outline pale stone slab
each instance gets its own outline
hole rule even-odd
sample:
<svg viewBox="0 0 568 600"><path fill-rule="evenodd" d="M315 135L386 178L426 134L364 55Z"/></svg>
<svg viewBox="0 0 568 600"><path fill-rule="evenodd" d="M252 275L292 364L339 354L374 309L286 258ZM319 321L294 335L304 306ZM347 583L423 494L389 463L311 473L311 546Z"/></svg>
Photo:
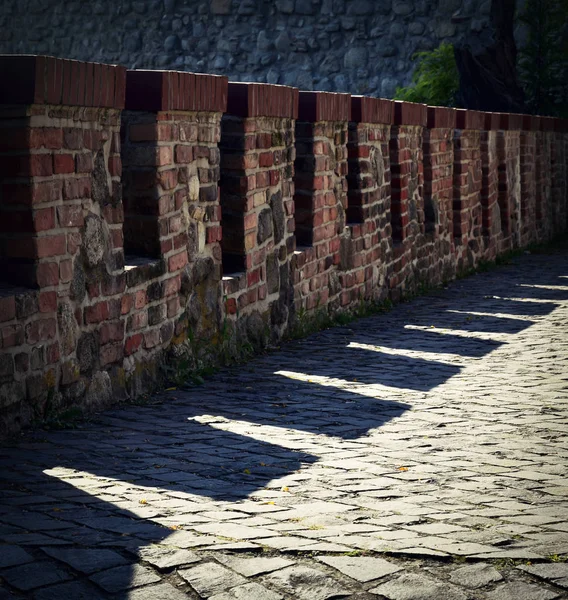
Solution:
<svg viewBox="0 0 568 600"><path fill-rule="evenodd" d="M402 570L402 568L381 558L365 557L331 556L326 557L318 557L318 560L336 569L355 580L362 582L368 582Z"/></svg>

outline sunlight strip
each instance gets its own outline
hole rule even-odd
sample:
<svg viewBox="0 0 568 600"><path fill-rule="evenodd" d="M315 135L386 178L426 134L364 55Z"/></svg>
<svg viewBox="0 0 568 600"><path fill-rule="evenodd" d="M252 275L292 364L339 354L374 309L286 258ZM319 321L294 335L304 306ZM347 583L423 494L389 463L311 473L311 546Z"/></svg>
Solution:
<svg viewBox="0 0 568 600"><path fill-rule="evenodd" d="M403 328L413 330L434 332L444 335L450 335L458 337L464 337L470 339L489 340L498 341L505 340L516 334L516 333L474 331L474 333L468 330L462 330L447 328L437 327L433 325L429 326L423 325L418 325L406 324Z"/></svg>
<svg viewBox="0 0 568 600"><path fill-rule="evenodd" d="M542 289L556 290L563 291L568 291L568 286L545 285L537 284L518 284L519 287L524 287Z"/></svg>
<svg viewBox="0 0 568 600"><path fill-rule="evenodd" d="M527 321L535 322L539 320L527 315L522 315L505 313L493 312L469 311L457 310L451 309L447 309L446 312L453 313L476 316L485 317L491 317L504 318L522 321Z"/></svg>
<svg viewBox="0 0 568 600"><path fill-rule="evenodd" d="M390 347L352 342L346 347L382 353L384 354L404 356L411 358L417 358L425 360L434 360L437 362L454 362L458 361L463 362L467 362L472 357L465 357L456 353L444 353L434 350L418 350L394 348Z"/></svg>
<svg viewBox="0 0 568 600"><path fill-rule="evenodd" d="M416 389L410 388L387 386L379 383L367 384L358 382L355 378L351 381L337 378L313 375L297 372L281 370L274 373L291 379L301 381L306 383L315 384L325 387L332 387L345 390L353 393L369 397L377 398L383 400L395 399L399 400L402 396L406 400L409 393L416 394Z"/></svg>

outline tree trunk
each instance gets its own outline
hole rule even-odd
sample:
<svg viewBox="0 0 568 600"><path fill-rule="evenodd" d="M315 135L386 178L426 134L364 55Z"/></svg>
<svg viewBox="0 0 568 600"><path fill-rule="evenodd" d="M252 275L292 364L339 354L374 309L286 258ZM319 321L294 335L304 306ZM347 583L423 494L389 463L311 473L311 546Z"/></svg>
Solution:
<svg viewBox="0 0 568 600"><path fill-rule="evenodd" d="M516 0L492 0L491 11L491 31L488 39L483 42L472 36L465 39L463 43L455 46L455 55L460 78L459 101L464 108L496 112L525 112L525 105L522 91L517 80L516 69L516 47L513 32Z"/></svg>

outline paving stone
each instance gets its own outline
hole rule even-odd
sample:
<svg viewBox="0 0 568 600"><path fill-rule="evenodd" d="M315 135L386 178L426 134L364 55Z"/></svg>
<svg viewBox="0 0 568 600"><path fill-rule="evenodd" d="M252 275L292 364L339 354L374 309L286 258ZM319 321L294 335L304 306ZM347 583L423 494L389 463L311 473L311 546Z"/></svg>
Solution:
<svg viewBox="0 0 568 600"><path fill-rule="evenodd" d="M227 522L228 523L213 523L205 525L201 525L194 528L198 532L209 534L216 534L226 538L243 539L256 539L266 537L272 537L275 533L270 530L257 527L254 528L231 523Z"/></svg>
<svg viewBox="0 0 568 600"><path fill-rule="evenodd" d="M191 551L185 550L179 550L167 547L159 546L149 546L140 548L137 552L138 556L143 560L151 564L159 570L168 570L177 567L197 562L202 559L198 555Z"/></svg>
<svg viewBox="0 0 568 600"><path fill-rule="evenodd" d="M160 582L160 577L149 569L140 565L135 564L133 565L116 567L96 574L89 578L106 591L114 593L152 583Z"/></svg>
<svg viewBox="0 0 568 600"><path fill-rule="evenodd" d="M291 595L298 600L323 600L349 594L349 591L339 583L321 571L312 568L301 566L293 566L275 572L265 576L264 580L283 592Z"/></svg>
<svg viewBox="0 0 568 600"><path fill-rule="evenodd" d="M8 545L0 546L0 568L4 568L22 564L32 561L34 559L25 550L17 546Z"/></svg>
<svg viewBox="0 0 568 600"><path fill-rule="evenodd" d="M34 562L10 568L2 571L2 577L10 585L18 590L27 591L43 586L66 581L71 579L71 575L62 569L54 563L45 561L46 562Z"/></svg>
<svg viewBox="0 0 568 600"><path fill-rule="evenodd" d="M276 557L258 557L246 558L226 556L216 556L217 560L221 562L228 567L246 577L249 577L264 573L268 573L294 564L293 561Z"/></svg>
<svg viewBox="0 0 568 600"><path fill-rule="evenodd" d="M561 597L560 593L551 591L532 584L528 584L524 582L513 582L499 586L494 590L486 594L487 600L554 600Z"/></svg>
<svg viewBox="0 0 568 600"><path fill-rule="evenodd" d="M167 583L161 583L156 585L151 585L129 591L128 594L128 600L187 600L188 596L182 591Z"/></svg>
<svg viewBox="0 0 568 600"><path fill-rule="evenodd" d="M380 558L364 557L332 556L327 557L319 557L318 560L336 569L355 580L362 582L368 582L402 570L403 568Z"/></svg>
<svg viewBox="0 0 568 600"><path fill-rule="evenodd" d="M61 600L65 599L74 600L104 600L105 598L95 587L84 583L76 581L53 586L37 590L33 596L34 600Z"/></svg>
<svg viewBox="0 0 568 600"><path fill-rule="evenodd" d="M483 587L491 583L499 581L503 579L500 573L491 565L483 563L478 563L466 566L453 571L450 575L451 582L471 589L475 589Z"/></svg>
<svg viewBox="0 0 568 600"><path fill-rule="evenodd" d="M129 564L129 561L115 552L105 549L80 549L74 548L70 549L58 547L45 547L41 549L51 557L66 563L76 570L89 575L93 573L121 565Z"/></svg>
<svg viewBox="0 0 568 600"><path fill-rule="evenodd" d="M257 583L249 583L244 585L235 587L226 592L212 596L211 596L209 600L281 600L283 596L273 591L269 590Z"/></svg>
<svg viewBox="0 0 568 600"><path fill-rule="evenodd" d="M208 562L191 568L178 571L179 575L191 585L201 596L206 597L221 593L230 588L248 583L245 578L218 564L213 562Z"/></svg>
<svg viewBox="0 0 568 600"><path fill-rule="evenodd" d="M442 583L438 583L421 575L406 573L399 577L377 587L369 590L372 593L383 596L391 600L467 600L466 594L457 588Z"/></svg>
<svg viewBox="0 0 568 600"><path fill-rule="evenodd" d="M550 563L547 564L519 565L517 568L543 579L554 580L568 577L568 563Z"/></svg>

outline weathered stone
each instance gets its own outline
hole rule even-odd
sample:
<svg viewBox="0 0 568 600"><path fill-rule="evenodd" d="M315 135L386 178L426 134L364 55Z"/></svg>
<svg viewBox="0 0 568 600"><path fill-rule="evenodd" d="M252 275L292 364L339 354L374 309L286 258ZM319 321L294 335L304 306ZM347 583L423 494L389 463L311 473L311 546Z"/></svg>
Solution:
<svg viewBox="0 0 568 600"><path fill-rule="evenodd" d="M4 545L0 554L0 568L5 568L30 562L34 559L31 556L21 548L17 546L8 545Z"/></svg>
<svg viewBox="0 0 568 600"><path fill-rule="evenodd" d="M51 562L35 562L13 567L2 572L2 578L6 581L13 587L21 591L28 591L38 587L65 581L71 579L71 575L67 573Z"/></svg>
<svg viewBox="0 0 568 600"><path fill-rule="evenodd" d="M498 571L489 564L480 563L469 566L463 567L451 573L450 580L454 583L472 589L483 587L490 583L502 580L502 577Z"/></svg>
<svg viewBox="0 0 568 600"><path fill-rule="evenodd" d="M285 593L290 594L299 600L325 600L330 598L349 594L349 590L345 589L341 584L335 581L324 573L318 570L301 566L293 566L275 572L266 576L266 580Z"/></svg>
<svg viewBox="0 0 568 600"><path fill-rule="evenodd" d="M95 333L83 333L79 339L77 346L77 357L81 374L90 374L98 363L98 355L99 351L98 344Z"/></svg>
<svg viewBox="0 0 568 600"><path fill-rule="evenodd" d="M73 309L70 303L66 302L61 302L58 306L58 320L59 336L62 354L66 356L70 354L75 350L76 344L77 325Z"/></svg>
<svg viewBox="0 0 568 600"><path fill-rule="evenodd" d="M328 556L330 557L319 558L320 561L340 571L346 575L358 581L365 582L371 581L402 570L400 566L379 558L363 557L346 557L336 556L338 557Z"/></svg>
<svg viewBox="0 0 568 600"><path fill-rule="evenodd" d="M275 244L280 243L284 238L286 227L286 217L283 204L282 193L280 190L271 196L269 202L270 207L272 211L273 224L274 228L274 240Z"/></svg>
<svg viewBox="0 0 568 600"><path fill-rule="evenodd" d="M213 562L207 562L198 566L187 569L178 570L179 575L185 580L203 597L208 597L223 592L227 589L247 583L245 578Z"/></svg>
<svg viewBox="0 0 568 600"><path fill-rule="evenodd" d="M259 245L265 242L273 233L273 218L272 211L269 207L260 212L258 216L257 235L257 241Z"/></svg>
<svg viewBox="0 0 568 600"><path fill-rule="evenodd" d="M104 371L99 371L93 375L85 395L85 404L88 409L99 409L111 405L113 401L113 396L111 380L108 372Z"/></svg>
<svg viewBox="0 0 568 600"><path fill-rule="evenodd" d="M279 271L280 267L278 259L278 252L276 251L268 256L266 260L266 273L267 289L269 294L277 293L280 288L280 282Z"/></svg>
<svg viewBox="0 0 568 600"><path fill-rule="evenodd" d="M110 187L109 183L110 177L105 163L104 150L99 150L96 154L94 162L94 168L92 174L92 190L91 194L93 201L98 203L102 206L110 202Z"/></svg>
<svg viewBox="0 0 568 600"><path fill-rule="evenodd" d="M89 214L85 219L85 228L83 236L84 242L82 247L83 249L86 265L92 268L98 265L103 259L105 251L105 237L103 231L103 223L101 218L93 214Z"/></svg>
<svg viewBox="0 0 568 600"><path fill-rule="evenodd" d="M31 292L31 291L16 295L15 301L16 305L16 318L22 320L38 312L39 311L38 298L37 292Z"/></svg>
<svg viewBox="0 0 568 600"><path fill-rule="evenodd" d="M151 570L140 565L135 564L127 566L121 566L106 570L91 576L90 579L107 592L115 593L160 581L160 577L155 574Z"/></svg>
<svg viewBox="0 0 568 600"><path fill-rule="evenodd" d="M84 549L74 548L70 549L46 547L41 549L51 557L66 563L79 572L89 575L98 571L122 565L129 563L125 558L113 551L106 549Z"/></svg>

